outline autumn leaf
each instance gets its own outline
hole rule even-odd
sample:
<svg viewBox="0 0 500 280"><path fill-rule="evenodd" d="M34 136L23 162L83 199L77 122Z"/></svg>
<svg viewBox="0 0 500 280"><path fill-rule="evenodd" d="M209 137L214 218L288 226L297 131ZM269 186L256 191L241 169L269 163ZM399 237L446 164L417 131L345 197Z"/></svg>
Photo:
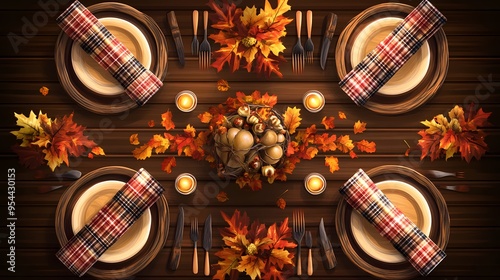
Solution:
<svg viewBox="0 0 500 280"><path fill-rule="evenodd" d="M476 130L480 127L484 127L488 125L488 119L492 112L486 113L481 109L483 108L479 108L479 110L475 114L472 112L469 113L470 117L467 120L467 124L465 125L465 129L470 130Z"/></svg>
<svg viewBox="0 0 500 280"><path fill-rule="evenodd" d="M354 148L354 145L352 141L349 136L350 135L345 135L337 138L337 148L344 153L347 153Z"/></svg>
<svg viewBox="0 0 500 280"><path fill-rule="evenodd" d="M172 168L176 166L176 158L174 157L167 157L162 161L162 165L161 169L168 174L169 174L172 172Z"/></svg>
<svg viewBox="0 0 500 280"><path fill-rule="evenodd" d="M321 122L321 125L322 123L325 127L325 129L333 129L335 127L334 124L334 117L332 116L328 117L324 116Z"/></svg>
<svg viewBox="0 0 500 280"><path fill-rule="evenodd" d="M261 270L263 270L265 266L265 264L261 259L256 256L250 255L246 255L241 257L241 260L239 264L236 268L237 270L241 272L245 272L252 280L256 279L257 277L261 278Z"/></svg>
<svg viewBox="0 0 500 280"><path fill-rule="evenodd" d="M172 114L170 110L169 110L161 115L162 120L161 124L167 131L175 128L175 125L173 121L172 120Z"/></svg>
<svg viewBox="0 0 500 280"><path fill-rule="evenodd" d="M217 89L222 92L224 92L228 91L230 87L227 81L223 79L220 79L217 83Z"/></svg>
<svg viewBox="0 0 500 280"><path fill-rule="evenodd" d="M42 151L42 149L36 146L30 147L23 147L19 145L16 145L12 147L13 152L14 152L18 155L20 164L30 169L35 169L39 167L43 164L44 164L44 154Z"/></svg>
<svg viewBox="0 0 500 280"><path fill-rule="evenodd" d="M92 154L97 155L105 155L105 154L104 150L100 147L98 146L96 146L91 149Z"/></svg>
<svg viewBox="0 0 500 280"><path fill-rule="evenodd" d="M213 116L213 115L208 112L204 112L204 113L198 115L198 117L202 123L208 123L212 120Z"/></svg>
<svg viewBox="0 0 500 280"><path fill-rule="evenodd" d="M148 145L155 149L156 154L163 153L170 147L170 143L171 144L169 139L159 134L156 134L151 138L147 144Z"/></svg>
<svg viewBox="0 0 500 280"><path fill-rule="evenodd" d="M352 159L357 158L357 154L352 150L350 150L349 155Z"/></svg>
<svg viewBox="0 0 500 280"><path fill-rule="evenodd" d="M325 157L325 166L329 167L330 172L333 173L339 170L338 159L337 157L331 156L327 156L329 157Z"/></svg>
<svg viewBox="0 0 500 280"><path fill-rule="evenodd" d="M483 138L487 135L483 132L479 130L477 131L468 131L460 134L457 138L459 145L459 149L462 158L466 160L469 163L474 157L478 160L485 154L487 149L487 145Z"/></svg>
<svg viewBox="0 0 500 280"><path fill-rule="evenodd" d="M362 122L358 120L354 125L354 134L363 133L366 129L366 123L364 122Z"/></svg>
<svg viewBox="0 0 500 280"><path fill-rule="evenodd" d="M281 209L284 210L286 206L286 200L284 198L280 198L276 201L276 205Z"/></svg>
<svg viewBox="0 0 500 280"><path fill-rule="evenodd" d="M336 140L336 135L330 135L326 133L325 133L321 135L315 135L314 142L317 145L318 149L324 152L330 151L334 151L337 149Z"/></svg>
<svg viewBox="0 0 500 280"><path fill-rule="evenodd" d="M217 195L216 197L219 202L225 202L229 200L227 193L223 191L220 191Z"/></svg>
<svg viewBox="0 0 500 280"><path fill-rule="evenodd" d="M244 175L239 177L236 181L236 182L240 187L241 188L247 187L247 186L254 191L262 189L262 182L260 179L260 175L259 173L253 174L245 173Z"/></svg>
<svg viewBox="0 0 500 280"><path fill-rule="evenodd" d="M148 123L148 127L150 127L151 128L155 126L155 121L153 120L149 120Z"/></svg>
<svg viewBox="0 0 500 280"><path fill-rule="evenodd" d="M270 262L282 270L284 266L288 264L291 265L293 264L292 259L289 257L290 253L288 250L282 249L274 249L271 251Z"/></svg>
<svg viewBox="0 0 500 280"><path fill-rule="evenodd" d="M225 279L225 275L230 275L233 270L237 272L236 268L239 262L239 252L231 248L223 248L214 254L219 258L219 260L216 266L218 268L216 273L213 277L213 279Z"/></svg>
<svg viewBox="0 0 500 280"><path fill-rule="evenodd" d="M143 145L134 149L132 152L133 156L138 160L144 160L147 158L151 157L153 147L147 143Z"/></svg>
<svg viewBox="0 0 500 280"><path fill-rule="evenodd" d="M338 112L339 118L339 119L343 120L347 119L346 114L344 112L340 111Z"/></svg>
<svg viewBox="0 0 500 280"><path fill-rule="evenodd" d="M41 128L40 121L37 117L33 111L30 111L29 117L27 117L23 114L14 113L14 115L17 119L16 125L22 127L17 131L11 131L11 134L15 135L17 139L22 140L21 147L29 147L32 141L38 136L39 136L45 132ZM39 114L40 115L42 114L41 110Z"/></svg>
<svg viewBox="0 0 500 280"><path fill-rule="evenodd" d="M285 126L288 130L290 134L294 134L297 128L300 126L302 118L300 116L300 109L295 107L292 108L288 107L284 115L284 124Z"/></svg>
<svg viewBox="0 0 500 280"><path fill-rule="evenodd" d="M268 106L272 108L273 107L277 104L278 100L278 97L275 95L270 95L266 92L261 98L258 102L258 104L260 104Z"/></svg>
<svg viewBox="0 0 500 280"><path fill-rule="evenodd" d="M418 139L418 144L421 148L422 152L421 155L421 159L423 159L427 156L430 156L431 160L432 161L440 157L441 152L440 147L440 140L441 136L438 134L429 134L424 130L422 130L418 132L418 134L423 137L419 141Z"/></svg>
<svg viewBox="0 0 500 280"><path fill-rule="evenodd" d="M49 88L48 88L44 86L42 86L39 90L40 93L44 96L48 95L49 93Z"/></svg>
<svg viewBox="0 0 500 280"><path fill-rule="evenodd" d="M138 134L136 133L134 134L132 134L129 138L129 140L130 144L135 145L139 145L140 143L138 138Z"/></svg>
<svg viewBox="0 0 500 280"><path fill-rule="evenodd" d="M356 142L356 146L359 151L369 153L374 153L376 150L376 143L372 141L373 142L370 142L366 140L362 140L358 142Z"/></svg>

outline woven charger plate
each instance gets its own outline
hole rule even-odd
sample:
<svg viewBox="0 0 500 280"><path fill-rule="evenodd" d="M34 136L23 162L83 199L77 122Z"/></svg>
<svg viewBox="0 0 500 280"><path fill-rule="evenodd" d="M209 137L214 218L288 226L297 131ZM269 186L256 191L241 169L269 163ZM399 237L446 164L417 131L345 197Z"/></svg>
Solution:
<svg viewBox="0 0 500 280"><path fill-rule="evenodd" d="M410 90L396 94L389 95L378 92L371 97L364 106L370 110L382 114L392 115L405 113L419 107L432 97L442 85L446 77L449 64L449 58L448 45L445 33L441 27L427 42L430 50L430 58L428 70L421 82ZM335 57L337 72L341 79L347 75L354 67L351 63L351 54L353 45L357 37L363 30L366 27L377 20L388 17L395 18L404 18L415 8L406 4L394 3L385 3L370 7L354 17L340 35L336 48Z"/></svg>
<svg viewBox="0 0 500 280"><path fill-rule="evenodd" d="M120 279L130 277L136 274L146 267L156 256L166 242L170 222L168 204L165 197L162 194L155 204L149 208L151 215L151 226L148 239L142 249L132 257L123 261L112 263L107 263L99 261L88 270L87 274L100 279ZM73 208L82 194L91 187L100 182L111 180L127 182L136 172L135 170L119 166L111 166L97 169L83 176L64 192L56 209L55 220L55 228L57 237L60 245L62 246L67 243L70 238L74 236L71 223L72 219Z"/></svg>
<svg viewBox="0 0 500 280"><path fill-rule="evenodd" d="M407 167L395 165L385 165L370 170L366 172L374 183L390 180L394 180L403 182L412 186L422 194L429 206L432 218L430 232L428 236L443 250L445 250L449 240L450 228L449 213L444 199L441 194L430 180L416 171ZM416 269L407 261L392 263L380 261L372 257L359 246L354 236L350 222L354 209L343 199L341 199L338 206L335 221L337 234L339 237L343 251L352 262L360 268L375 277L382 279L409 279L414 278L420 275Z"/></svg>
<svg viewBox="0 0 500 280"><path fill-rule="evenodd" d="M55 53L55 59L59 79L62 85L67 92L79 105L92 112L100 114L116 114L130 110L138 106L124 91L118 94L107 95L93 90L80 81L73 67L72 49L74 42L62 30L56 42ZM124 20L132 24L139 29L147 40L151 56L151 63L149 68L160 80L164 79L167 73L167 42L160 28L152 18L137 10L127 5L114 2L104 2L87 7L97 18L114 18Z"/></svg>

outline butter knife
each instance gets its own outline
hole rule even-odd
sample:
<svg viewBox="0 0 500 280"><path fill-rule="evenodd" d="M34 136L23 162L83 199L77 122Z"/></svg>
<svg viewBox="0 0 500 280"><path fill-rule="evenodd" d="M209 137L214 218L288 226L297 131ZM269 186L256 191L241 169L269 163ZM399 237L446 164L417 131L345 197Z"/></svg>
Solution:
<svg viewBox="0 0 500 280"><path fill-rule="evenodd" d="M205 221L204 228L203 243L203 247L205 251L205 258L204 273L205 277L210 275L210 270L209 251L212 246L212 220L211 215L208 215L208 216Z"/></svg>
<svg viewBox="0 0 500 280"><path fill-rule="evenodd" d="M324 260L325 268L328 269L332 269L337 265L337 261L330 240L329 240L325 230L323 218L322 218L320 222L319 229L320 240L319 243L321 250L321 251L324 256Z"/></svg>
<svg viewBox="0 0 500 280"><path fill-rule="evenodd" d="M333 13L331 13L327 15L326 27L324 35L321 49L320 60L320 65L323 70L325 69L327 59L330 46L331 42L333 38L337 23L337 15Z"/></svg>
<svg viewBox="0 0 500 280"><path fill-rule="evenodd" d="M175 271L178 268L181 256L181 246L183 237L184 221L184 211L182 207L180 207L178 216L177 221L176 231L174 239L174 242L171 254L170 261L170 269Z"/></svg>
<svg viewBox="0 0 500 280"><path fill-rule="evenodd" d="M184 56L184 48L182 39L179 27L176 18L175 13L176 12L172 11L167 14L167 17L176 48L177 53L178 55L179 63L183 66L185 65Z"/></svg>

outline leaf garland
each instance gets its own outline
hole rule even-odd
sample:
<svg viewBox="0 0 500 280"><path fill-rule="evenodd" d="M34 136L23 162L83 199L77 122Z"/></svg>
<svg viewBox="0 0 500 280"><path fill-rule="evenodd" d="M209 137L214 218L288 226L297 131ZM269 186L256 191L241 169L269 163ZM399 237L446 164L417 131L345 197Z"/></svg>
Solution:
<svg viewBox="0 0 500 280"><path fill-rule="evenodd" d="M18 154L20 163L25 166L31 169L35 169L46 163L52 171L63 163L69 166L69 156L79 157L83 155L92 158L96 155L105 155L104 150L98 146L95 142L84 135L85 127L79 125L73 121L74 113L53 120L40 111L38 117L32 110L29 115L13 113L17 120L16 124L21 128L16 131L11 131L21 143L14 146L13 151Z"/></svg>
<svg viewBox="0 0 500 280"><path fill-rule="evenodd" d="M210 16L213 28L219 31L208 36L222 47L214 52L214 61L211 66L216 68L219 73L226 63L233 73L239 69L245 69L249 72L263 73L269 77L273 73L282 78L283 76L279 68L279 62L285 61L282 53L286 49L280 39L286 35L286 26L293 20L284 16L284 13L292 9L287 0L278 0L277 7L273 9L268 0L265 0L265 7L258 12L256 6L246 7L243 11L241 8L237 8L235 4L226 0L222 0L221 6L213 0L209 0L208 5L214 12Z"/></svg>

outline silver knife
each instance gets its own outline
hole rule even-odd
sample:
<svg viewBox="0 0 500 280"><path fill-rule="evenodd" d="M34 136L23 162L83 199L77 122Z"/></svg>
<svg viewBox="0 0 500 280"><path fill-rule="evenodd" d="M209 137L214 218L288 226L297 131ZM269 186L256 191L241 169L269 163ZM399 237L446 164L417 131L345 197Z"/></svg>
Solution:
<svg viewBox="0 0 500 280"><path fill-rule="evenodd" d="M324 70L325 68L329 50L330 45L333 38L337 23L337 15L333 13L331 13L327 15L327 19L325 32L323 38L320 57L320 64L322 69Z"/></svg>
<svg viewBox="0 0 500 280"><path fill-rule="evenodd" d="M183 238L184 220L184 211L182 207L180 207L178 216L177 221L176 231L174 239L174 242L171 254L170 261L170 269L175 271L178 268L180 260L181 254L181 246Z"/></svg>
<svg viewBox="0 0 500 280"><path fill-rule="evenodd" d="M212 246L212 220L211 215L208 215L208 216L205 221L204 228L203 243L203 247L205 251L205 258L204 273L205 277L210 275L210 270L209 251Z"/></svg>
<svg viewBox="0 0 500 280"><path fill-rule="evenodd" d="M182 39L179 27L176 18L175 13L176 12L172 11L167 14L167 17L170 28L176 46L176 50L178 55L179 62L183 67L185 63L184 60L184 48Z"/></svg>
<svg viewBox="0 0 500 280"><path fill-rule="evenodd" d="M329 269L333 269L337 264L337 261L330 240L329 240L325 230L323 218L322 218L320 222L319 229L319 236L320 234L319 243L321 250L324 256L324 260L325 268Z"/></svg>

